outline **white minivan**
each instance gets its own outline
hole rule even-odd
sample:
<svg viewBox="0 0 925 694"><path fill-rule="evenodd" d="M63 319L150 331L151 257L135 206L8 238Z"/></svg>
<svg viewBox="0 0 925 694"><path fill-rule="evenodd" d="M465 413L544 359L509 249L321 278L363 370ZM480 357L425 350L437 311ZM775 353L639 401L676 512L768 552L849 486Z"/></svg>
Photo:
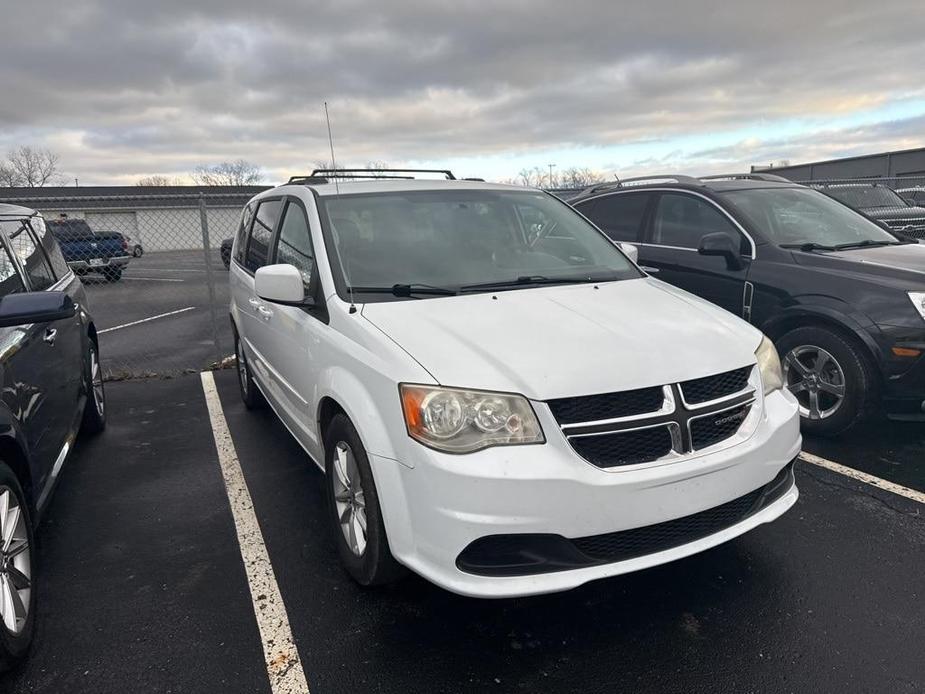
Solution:
<svg viewBox="0 0 925 694"><path fill-rule="evenodd" d="M571 207L543 191L469 180L411 180L397 176L355 181L342 172L319 172L257 195L246 205L231 253L231 307L241 394L248 408L268 403L323 472L331 524L345 569L362 585L376 585L398 577L404 566L454 593L488 597L518 596L565 590L593 580L665 563L710 548L780 516L798 499L792 467L801 447L798 404L782 383L776 348L758 330L728 312L649 276L634 263L632 247L618 247Z"/></svg>

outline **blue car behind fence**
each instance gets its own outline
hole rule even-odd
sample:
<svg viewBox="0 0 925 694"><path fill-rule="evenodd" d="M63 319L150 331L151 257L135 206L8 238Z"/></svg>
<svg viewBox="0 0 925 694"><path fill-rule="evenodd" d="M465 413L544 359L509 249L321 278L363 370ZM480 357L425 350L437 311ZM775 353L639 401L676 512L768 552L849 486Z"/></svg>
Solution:
<svg viewBox="0 0 925 694"><path fill-rule="evenodd" d="M79 276L91 272L100 273L108 282L115 282L121 279L123 270L132 258L132 252L124 235L117 232L93 231L85 220L81 219L46 220L47 228L52 231L61 249L67 263Z"/></svg>

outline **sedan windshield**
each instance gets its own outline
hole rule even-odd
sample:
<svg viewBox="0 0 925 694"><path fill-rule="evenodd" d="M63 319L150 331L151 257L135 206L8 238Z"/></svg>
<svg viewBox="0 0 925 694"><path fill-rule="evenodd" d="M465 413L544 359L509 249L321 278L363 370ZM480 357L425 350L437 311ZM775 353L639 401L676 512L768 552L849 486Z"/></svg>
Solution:
<svg viewBox="0 0 925 694"><path fill-rule="evenodd" d="M831 186L824 189L827 194L853 207L860 209L876 209L896 207L906 207L907 203L896 193L892 189L878 185L865 186L849 185L845 186Z"/></svg>
<svg viewBox="0 0 925 694"><path fill-rule="evenodd" d="M426 298L464 292L493 291L559 284L614 281L643 275L611 241L568 206L547 194L533 191L441 190L344 195L322 198L320 208L334 248L330 262L360 301L387 301L402 298Z"/></svg>
<svg viewBox="0 0 925 694"><path fill-rule="evenodd" d="M762 188L722 192L725 199L773 244L788 246L813 245L830 248L837 246L899 243L897 238L870 220L846 206L815 190L803 188Z"/></svg>

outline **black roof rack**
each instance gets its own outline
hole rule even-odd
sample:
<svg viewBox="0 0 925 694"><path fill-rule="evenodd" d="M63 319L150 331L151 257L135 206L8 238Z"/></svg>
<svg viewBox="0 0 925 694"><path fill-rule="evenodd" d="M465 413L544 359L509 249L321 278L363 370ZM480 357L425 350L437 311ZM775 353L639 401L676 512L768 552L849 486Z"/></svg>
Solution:
<svg viewBox="0 0 925 694"><path fill-rule="evenodd" d="M792 183L793 181L784 177L775 174L751 172L747 173L725 174L705 176L701 176L699 180L706 181L741 180L756 180L770 182L777 182Z"/></svg>
<svg viewBox="0 0 925 694"><path fill-rule="evenodd" d="M636 185L654 185L661 182L678 183L701 186L703 185L700 179L686 175L652 175L628 178L595 185L586 189L581 193L584 195L622 187L632 187Z"/></svg>
<svg viewBox="0 0 925 694"><path fill-rule="evenodd" d="M432 169L395 169L391 168L377 169L356 168L334 169L327 169L323 168L313 170L310 177L317 177L347 179L389 178L394 179L414 179L414 175L406 175L419 173L440 174L448 180L457 180L450 170Z"/></svg>
<svg viewBox="0 0 925 694"><path fill-rule="evenodd" d="M304 184L306 185L310 184L321 185L329 182L327 178L318 176L311 175L307 176L303 175L301 176L292 176L287 182L287 184Z"/></svg>

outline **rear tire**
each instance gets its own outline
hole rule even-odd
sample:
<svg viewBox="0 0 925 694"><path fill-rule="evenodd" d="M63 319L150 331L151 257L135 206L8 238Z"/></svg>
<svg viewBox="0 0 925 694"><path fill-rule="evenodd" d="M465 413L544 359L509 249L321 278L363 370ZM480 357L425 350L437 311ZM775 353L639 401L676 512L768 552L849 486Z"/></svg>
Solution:
<svg viewBox="0 0 925 694"><path fill-rule="evenodd" d="M237 371L239 388L242 400L247 409L257 409L261 408L265 405L265 401L261 392L255 383L251 373L248 361L244 352L241 340L236 330L234 331L235 346L236 370Z"/></svg>
<svg viewBox="0 0 925 694"><path fill-rule="evenodd" d="M784 373L785 384L800 402L802 431L807 434L823 436L835 436L853 428L869 417L874 408L877 382L875 373L859 346L834 331L823 327L807 326L794 329L781 337L777 343Z"/></svg>
<svg viewBox="0 0 925 694"><path fill-rule="evenodd" d="M81 424L81 433L88 435L94 435L103 431L106 426L106 416L105 393L103 381L103 375L99 359L97 346L92 340L88 340L89 344L86 360L86 366L85 385L87 396Z"/></svg>
<svg viewBox="0 0 925 694"><path fill-rule="evenodd" d="M122 274L122 268L121 267L117 268L108 268L103 271L103 275L107 282L113 283L117 282L121 280Z"/></svg>
<svg viewBox="0 0 925 694"><path fill-rule="evenodd" d="M30 509L20 484L14 473L4 461L0 461L0 532L5 531L12 535L9 544L0 542L0 603L0 672L7 671L27 654L34 635L36 595L34 537ZM12 609L7 600L16 593ZM24 617L16 618L24 608ZM15 628L10 628L11 621Z"/></svg>
<svg viewBox="0 0 925 694"><path fill-rule="evenodd" d="M143 254L143 249L141 245L136 245L133 249L133 257L138 258L140 258Z"/></svg>
<svg viewBox="0 0 925 694"><path fill-rule="evenodd" d="M354 426L345 414L337 414L326 429L324 442L326 475L324 481L330 521L341 562L353 579L362 586L371 587L395 582L406 570L395 560L390 551L377 491L365 449Z"/></svg>

